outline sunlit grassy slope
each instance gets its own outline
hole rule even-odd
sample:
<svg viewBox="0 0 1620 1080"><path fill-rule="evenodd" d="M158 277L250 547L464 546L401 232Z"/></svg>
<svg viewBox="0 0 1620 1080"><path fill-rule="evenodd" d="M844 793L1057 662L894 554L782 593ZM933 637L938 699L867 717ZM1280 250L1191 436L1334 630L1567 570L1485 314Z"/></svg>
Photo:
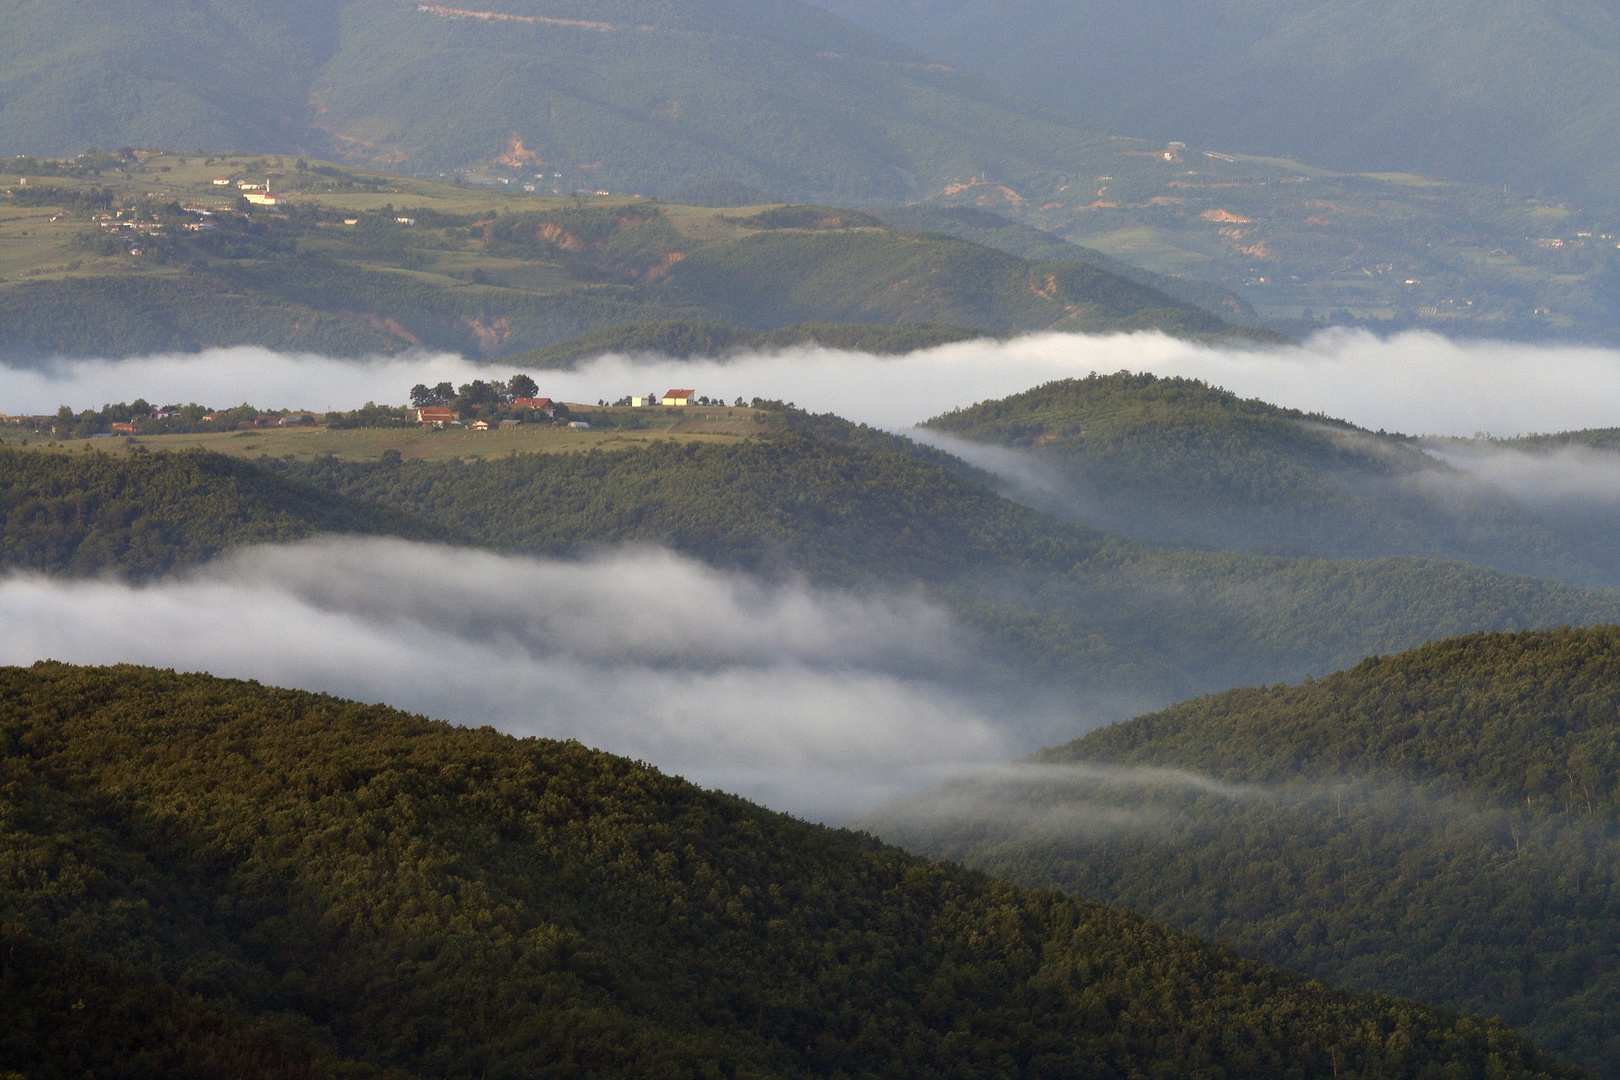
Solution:
<svg viewBox="0 0 1620 1080"><path fill-rule="evenodd" d="M1616 841L1616 702L1620 700L1620 630L1612 628L1466 637L1367 662L1307 685L1232 691L1129 721L1036 756L1041 766L1020 780L962 784L876 822L880 833L915 850L962 860L1028 884L1061 886L1089 899L1123 905L1319 978L1489 1013L1525 1030L1541 1045L1611 1076L1620 1075L1620 997L1612 959L1620 945L1620 847Z"/></svg>
<svg viewBox="0 0 1620 1080"><path fill-rule="evenodd" d="M33 165L31 186L14 173L0 233L0 348L15 357L127 353L244 343L351 355L428 346L486 355L512 354L626 324L721 323L752 331L761 344L775 339L764 332L806 323L799 334L892 351L905 343L881 327L928 323L921 344L982 331L1157 329L1207 339L1282 340L1273 334L1229 326L1214 314L1083 262L1037 262L947 236L895 230L861 213L820 207L697 208L622 198L566 199L497 193L281 158L214 158L170 153ZM233 215L237 182L266 183L291 200L288 206ZM872 325L871 331L838 330L826 324Z"/></svg>

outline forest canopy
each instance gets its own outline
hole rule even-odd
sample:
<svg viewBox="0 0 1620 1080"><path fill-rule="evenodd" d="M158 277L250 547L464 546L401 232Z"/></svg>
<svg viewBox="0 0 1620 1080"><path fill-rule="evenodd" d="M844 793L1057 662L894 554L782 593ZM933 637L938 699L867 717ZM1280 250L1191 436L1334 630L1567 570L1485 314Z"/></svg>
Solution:
<svg viewBox="0 0 1620 1080"><path fill-rule="evenodd" d="M0 974L8 994L0 1062L34 1080L74 1076L437 1076L1124 1077L1569 1078L1582 1074L1539 1053L1502 1025L1389 998L1337 992L1155 926L1141 918L917 859L860 835L806 824L575 744L515 738L306 693L135 667L94 669L46 663L0 670Z"/></svg>

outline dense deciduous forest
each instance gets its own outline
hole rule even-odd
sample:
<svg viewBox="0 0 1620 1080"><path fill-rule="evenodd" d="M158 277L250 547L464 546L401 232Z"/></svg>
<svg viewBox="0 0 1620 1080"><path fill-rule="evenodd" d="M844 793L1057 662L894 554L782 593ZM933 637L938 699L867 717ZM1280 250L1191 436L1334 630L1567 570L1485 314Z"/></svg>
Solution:
<svg viewBox="0 0 1620 1080"><path fill-rule="evenodd" d="M438 530L398 513L286 480L240 460L206 452L112 455L88 451L56 453L0 447L0 566L58 574L92 574L113 571L140 579L203 562L227 550L252 543L293 541L324 532L401 535L426 539L443 536Z"/></svg>
<svg viewBox="0 0 1620 1080"><path fill-rule="evenodd" d="M1614 627L1464 637L1377 659L1311 683L1234 690L1119 724L1036 756L1039 767L1015 782L960 786L946 796L943 814L933 799L880 821L880 833L915 850L958 859L1027 884L1061 886L1089 899L1119 904L1333 983L1380 989L1502 1017L1546 1048L1612 1076L1620 1074L1620 995L1614 959L1620 951L1620 721L1620 629Z"/></svg>
<svg viewBox="0 0 1620 1080"><path fill-rule="evenodd" d="M7 988L0 1063L35 1080L104 1075L143 1077L480 1076L1126 1077L1571 1078L1582 1074L1545 1057L1501 1025L1395 999L1334 991L1155 926L1139 917L922 861L857 834L811 826L572 743L515 739L316 695L143 668L90 669L46 663L0 670L0 935L0 984Z"/></svg>

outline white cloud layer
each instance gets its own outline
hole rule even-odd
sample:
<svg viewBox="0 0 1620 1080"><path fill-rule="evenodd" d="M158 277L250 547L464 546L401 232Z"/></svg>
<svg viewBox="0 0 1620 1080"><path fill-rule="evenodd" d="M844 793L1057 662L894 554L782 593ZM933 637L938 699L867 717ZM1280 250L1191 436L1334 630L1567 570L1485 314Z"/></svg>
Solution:
<svg viewBox="0 0 1620 1080"><path fill-rule="evenodd" d="M1364 332L1333 331L1300 346L1280 349L1215 349L1151 334L1101 336L1035 335L1004 342L969 341L894 358L803 348L709 362L607 356L571 372L536 372L544 395L586 403L683 385L711 397L779 398L897 430L957 406L1015 393L1053 379L1124 369L1203 378L1248 397L1342 417L1367 427L1415 434L1494 435L1620 425L1620 354L1610 349L1455 341L1420 332L1382 340ZM79 409L142 396L157 403L194 400L217 407L246 400L262 407L351 408L370 400L401 402L409 385L504 376L509 370L448 355L349 361L240 348L114 361L72 361L31 368L0 367L0 412L45 412L65 403Z"/></svg>
<svg viewBox="0 0 1620 1080"><path fill-rule="evenodd" d="M659 550L625 551L581 562L513 557L390 540L330 539L249 549L190 576L147 586L15 576L0 581L0 663L25 664L44 658L88 664L131 662L329 692L519 734L575 739L807 816L836 821L986 761L1004 760L1054 736L1049 718L995 703L971 686L985 671L949 614L914 597L838 594L797 585L766 585Z"/></svg>
<svg viewBox="0 0 1620 1080"><path fill-rule="evenodd" d="M1453 465L1504 490L1532 506L1553 511L1582 507L1620 510L1620 453L1576 445L1546 450L1527 451L1480 443L1461 445L1437 442L1426 447L1431 453Z"/></svg>

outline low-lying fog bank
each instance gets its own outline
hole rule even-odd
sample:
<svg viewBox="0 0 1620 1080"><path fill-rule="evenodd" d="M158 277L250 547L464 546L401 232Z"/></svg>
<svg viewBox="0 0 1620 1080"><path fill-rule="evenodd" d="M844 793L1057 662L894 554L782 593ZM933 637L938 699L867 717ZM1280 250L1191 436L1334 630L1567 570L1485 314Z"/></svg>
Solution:
<svg viewBox="0 0 1620 1080"><path fill-rule="evenodd" d="M906 595L854 595L794 585L768 585L659 550L621 551L582 561L545 560L387 540L325 539L301 544L252 548L187 577L146 586L14 576L0 582L0 663L25 664L44 658L87 664L133 662L327 692L517 734L576 739L814 819L841 820L985 762L1002 761L1055 738L1079 734L1072 715L1030 695L1000 702L984 692L985 672L969 639L945 611Z"/></svg>
<svg viewBox="0 0 1620 1080"><path fill-rule="evenodd" d="M714 398L772 398L898 430L955 407L1022 391L1045 381L1124 369L1202 378L1247 397L1338 416L1369 428L1432 435L1512 434L1620 425L1620 352L1599 348L1539 346L1491 341L1456 342L1434 334L1411 333L1384 340L1360 331L1329 331L1298 347L1260 350L1207 347L1150 333L1105 336L1037 335L1006 341L968 341L894 358L805 347L700 361L607 356L568 372L533 371L544 395L589 403L685 385ZM402 403L411 384L468 381L512 368L509 363L482 364L447 354L357 361L279 354L260 349L238 348L112 361L63 361L35 368L0 367L0 412L44 413L66 403L76 410L141 397L158 404L193 401L220 407L244 401L266 408L348 409L370 401Z"/></svg>

